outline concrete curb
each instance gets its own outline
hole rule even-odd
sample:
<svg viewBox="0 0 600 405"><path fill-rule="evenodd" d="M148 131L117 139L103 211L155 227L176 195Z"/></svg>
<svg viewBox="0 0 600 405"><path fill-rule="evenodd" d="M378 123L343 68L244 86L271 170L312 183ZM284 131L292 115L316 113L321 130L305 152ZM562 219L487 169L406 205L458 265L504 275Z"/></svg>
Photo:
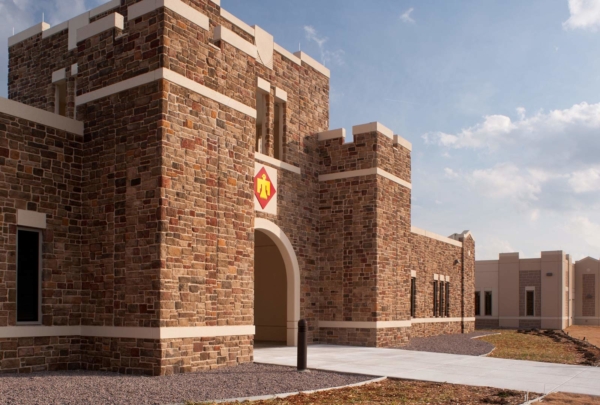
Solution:
<svg viewBox="0 0 600 405"><path fill-rule="evenodd" d="M258 396L227 399L210 401L199 402L199 404L228 403L226 402L251 402L265 400L279 399L302 394L311 394L320 392L338 390L348 388L358 387L383 381L387 379L387 377L381 377L373 379L353 384L328 388L313 390L295 392ZM186 405L184 404L172 404L175 405Z"/></svg>
<svg viewBox="0 0 600 405"><path fill-rule="evenodd" d="M501 335L501 333L494 333L490 334L484 335L472 337L471 339L477 339L489 336ZM494 348L489 352L478 356L481 357L486 357L493 353L496 349L495 345Z"/></svg>

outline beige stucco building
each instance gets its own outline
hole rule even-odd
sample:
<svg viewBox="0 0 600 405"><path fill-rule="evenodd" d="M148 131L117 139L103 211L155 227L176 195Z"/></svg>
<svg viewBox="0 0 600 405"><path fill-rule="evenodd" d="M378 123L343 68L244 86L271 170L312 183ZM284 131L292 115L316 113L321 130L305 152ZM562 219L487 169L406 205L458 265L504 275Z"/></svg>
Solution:
<svg viewBox="0 0 600 405"><path fill-rule="evenodd" d="M588 257L573 264L571 256L562 251L542 251L540 258L520 258L518 253L501 253L498 260L486 260L476 261L475 302L476 328L518 328L563 329L573 324L586 325L600 325L600 301L596 298L599 285L600 260Z"/></svg>

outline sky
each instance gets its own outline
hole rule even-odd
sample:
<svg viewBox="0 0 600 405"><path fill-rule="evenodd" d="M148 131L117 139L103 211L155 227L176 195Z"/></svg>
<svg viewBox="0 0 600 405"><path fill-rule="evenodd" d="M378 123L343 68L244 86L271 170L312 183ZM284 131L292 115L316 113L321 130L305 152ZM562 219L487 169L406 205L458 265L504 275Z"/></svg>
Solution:
<svg viewBox="0 0 600 405"><path fill-rule="evenodd" d="M259 25L274 35L276 42L291 51L302 50L332 69L330 129L345 127L350 134L352 126L377 120L413 143L412 180L412 225L444 235L470 230L476 240L476 259L495 259L502 252L520 252L522 257L539 257L540 251L563 250L577 260L589 256L600 258L600 0L424 0L300 0L222 0L222 7L250 25ZM8 36L43 20L54 25L105 2L101 0L0 0L0 40L4 45ZM0 96L6 97L7 52L5 44L0 53Z"/></svg>

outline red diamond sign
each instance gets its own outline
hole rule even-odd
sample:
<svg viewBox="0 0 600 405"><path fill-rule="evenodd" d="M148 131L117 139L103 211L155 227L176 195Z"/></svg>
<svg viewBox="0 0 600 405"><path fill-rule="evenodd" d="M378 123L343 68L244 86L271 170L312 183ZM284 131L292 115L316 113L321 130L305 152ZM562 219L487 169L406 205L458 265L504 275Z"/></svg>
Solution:
<svg viewBox="0 0 600 405"><path fill-rule="evenodd" d="M264 210L276 193L276 190L265 168L263 166L258 173L254 178L254 194L263 210Z"/></svg>

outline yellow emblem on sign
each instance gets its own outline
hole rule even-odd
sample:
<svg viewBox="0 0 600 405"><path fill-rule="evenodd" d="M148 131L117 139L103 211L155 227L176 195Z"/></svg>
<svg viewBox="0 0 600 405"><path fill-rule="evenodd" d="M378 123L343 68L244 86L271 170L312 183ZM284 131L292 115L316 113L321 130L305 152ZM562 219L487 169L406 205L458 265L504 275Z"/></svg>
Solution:
<svg viewBox="0 0 600 405"><path fill-rule="evenodd" d="M255 177L254 180L254 193L260 205L264 210L276 192L275 187L273 186L270 178L264 167L263 167Z"/></svg>

